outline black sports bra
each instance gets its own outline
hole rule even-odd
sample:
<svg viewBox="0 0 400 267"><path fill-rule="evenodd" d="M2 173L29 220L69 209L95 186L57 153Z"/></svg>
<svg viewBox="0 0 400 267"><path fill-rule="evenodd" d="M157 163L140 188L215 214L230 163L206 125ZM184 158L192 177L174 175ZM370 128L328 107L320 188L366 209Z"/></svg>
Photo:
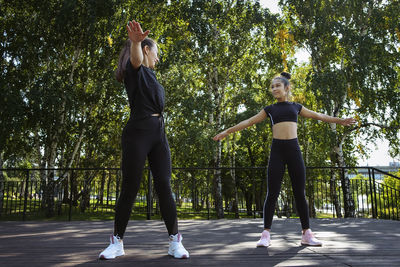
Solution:
<svg viewBox="0 0 400 267"><path fill-rule="evenodd" d="M284 101L286 102L278 102L274 104L265 107L264 110L266 113L270 118L271 122L271 126L280 122L289 121L298 123L297 122L298 115L302 109L302 105L294 102L290 102Z"/></svg>

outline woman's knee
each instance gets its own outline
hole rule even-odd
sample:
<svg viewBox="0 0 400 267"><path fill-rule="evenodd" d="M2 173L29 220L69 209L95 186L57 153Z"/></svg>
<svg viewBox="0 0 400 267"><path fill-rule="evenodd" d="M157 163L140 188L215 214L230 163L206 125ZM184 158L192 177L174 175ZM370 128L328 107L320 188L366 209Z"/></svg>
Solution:
<svg viewBox="0 0 400 267"><path fill-rule="evenodd" d="M306 200L306 195L305 190L297 190L299 189L295 190L294 189L293 194L296 200L304 200L302 199Z"/></svg>
<svg viewBox="0 0 400 267"><path fill-rule="evenodd" d="M274 193L268 193L266 197L266 202L271 203L275 203L277 200L279 196L279 192L278 194Z"/></svg>
<svg viewBox="0 0 400 267"><path fill-rule="evenodd" d="M167 177L162 179L154 178L154 184L157 191L157 187L158 188L162 190L170 189L171 187L171 181L169 177Z"/></svg>
<svg viewBox="0 0 400 267"><path fill-rule="evenodd" d="M135 200L136 194L135 194L129 190L122 190L120 195L119 197L119 201L123 201L125 203L133 202Z"/></svg>

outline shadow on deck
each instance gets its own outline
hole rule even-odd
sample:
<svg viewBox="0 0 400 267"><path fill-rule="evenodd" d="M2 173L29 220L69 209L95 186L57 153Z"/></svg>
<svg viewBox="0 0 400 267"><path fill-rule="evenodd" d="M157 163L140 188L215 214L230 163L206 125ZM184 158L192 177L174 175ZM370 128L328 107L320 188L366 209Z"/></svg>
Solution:
<svg viewBox="0 0 400 267"><path fill-rule="evenodd" d="M184 236L183 244L190 253L190 259L180 260L167 256L168 238L163 221L130 221L124 239L125 251L126 255L110 261L97 260L98 253L108 245L108 238L113 228L113 221L31 222L0 222L0 266L7 266L122 266L289 266L400 266L400 221L365 219L311 219L312 229L318 238L324 242L322 247L305 247L300 245L301 234L299 219L274 219L271 235L272 245L268 248L256 248L255 245L262 230L262 221L258 219L242 219L238 220L179 220L180 231Z"/></svg>

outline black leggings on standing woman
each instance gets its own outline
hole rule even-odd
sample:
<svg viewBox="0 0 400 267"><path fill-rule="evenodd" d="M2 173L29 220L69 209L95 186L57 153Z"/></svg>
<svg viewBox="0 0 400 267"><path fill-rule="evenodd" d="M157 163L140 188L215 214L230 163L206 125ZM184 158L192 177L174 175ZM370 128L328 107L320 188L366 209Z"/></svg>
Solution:
<svg viewBox="0 0 400 267"><path fill-rule="evenodd" d="M125 232L136 196L139 189L146 158L148 159L154 182L155 189L159 199L161 214L165 222L169 235L174 235L178 233L176 206L172 195L170 183L171 177L171 162L169 145L165 135L163 117L151 117L135 122L128 122L123 131L122 136L122 175L123 177L121 191L116 208L114 234L122 238Z"/></svg>
<svg viewBox="0 0 400 267"><path fill-rule="evenodd" d="M297 209L301 221L302 229L309 229L309 216L308 205L305 196L305 168L304 163L297 138L288 140L273 139L268 167L267 188L267 194L264 206L264 228L269 229L271 228L273 216L277 199L280 193L282 181L285 170L285 165L288 165L288 171L291 181Z"/></svg>

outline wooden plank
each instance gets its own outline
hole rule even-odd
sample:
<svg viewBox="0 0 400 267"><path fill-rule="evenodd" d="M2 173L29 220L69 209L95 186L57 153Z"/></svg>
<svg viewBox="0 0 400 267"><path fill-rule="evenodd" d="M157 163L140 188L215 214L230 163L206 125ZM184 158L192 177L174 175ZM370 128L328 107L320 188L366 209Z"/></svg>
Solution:
<svg viewBox="0 0 400 267"><path fill-rule="evenodd" d="M108 237L113 228L113 221L77 222L0 222L0 266L88 266L92 265L133 266L258 266L400 266L400 221L365 219L312 219L311 224L314 232L324 243L322 247L305 247L300 245L301 233L299 219L274 219L271 235L272 245L268 248L256 248L255 244L262 230L262 221L258 219L243 219L238 220L180 220L179 226L184 238L183 243L192 256L187 260L177 260L166 255L168 248L168 237L163 221L130 221L124 239L126 255L111 261L101 261L97 259L98 254L108 245Z"/></svg>

